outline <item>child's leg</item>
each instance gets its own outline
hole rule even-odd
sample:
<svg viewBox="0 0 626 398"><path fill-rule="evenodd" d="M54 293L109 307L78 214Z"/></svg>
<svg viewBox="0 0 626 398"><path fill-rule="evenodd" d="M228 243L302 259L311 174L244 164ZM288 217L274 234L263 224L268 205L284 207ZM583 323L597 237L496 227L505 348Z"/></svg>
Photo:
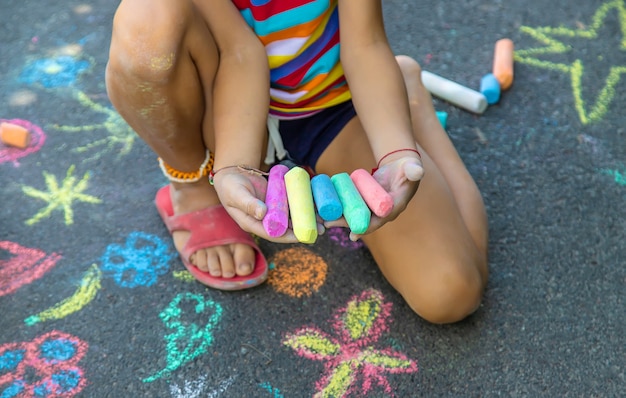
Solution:
<svg viewBox="0 0 626 398"><path fill-rule="evenodd" d="M107 90L111 101L120 114L146 143L169 165L175 169L188 172L197 171L205 159L206 148L214 148L212 120L212 89L219 64L219 58L214 38L191 1L123 0L115 14L109 61L106 73ZM197 251L190 260L200 269L216 276L248 275L254 264L254 251L247 245L230 245ZM216 193L206 178L196 183L171 183L171 194L175 213L180 214L202 209L219 203ZM188 231L178 231L173 234L175 246L180 251L190 236Z"/></svg>
<svg viewBox="0 0 626 398"><path fill-rule="evenodd" d="M421 84L419 65L409 58L398 58L408 89L416 140L422 153L425 175L416 194L406 209L397 219L363 238L386 278L400 293L414 310L425 319L435 323L446 323L458 321L475 311L479 304L487 281L487 222L484 206L479 192L448 137L436 118L430 95ZM358 168L372 168L376 163L359 120L354 118L327 149L317 163L317 172L331 174Z"/></svg>

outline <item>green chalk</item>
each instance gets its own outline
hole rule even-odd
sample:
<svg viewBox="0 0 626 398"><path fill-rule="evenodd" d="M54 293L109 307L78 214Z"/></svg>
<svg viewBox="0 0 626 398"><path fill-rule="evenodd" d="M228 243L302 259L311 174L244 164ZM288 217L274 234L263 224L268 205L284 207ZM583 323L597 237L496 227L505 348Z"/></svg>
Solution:
<svg viewBox="0 0 626 398"><path fill-rule="evenodd" d="M332 176L331 180L342 204L344 217L346 220L351 231L356 234L362 234L366 232L369 226L371 216L371 212L367 205L359 193L356 187L350 177L347 173L341 173Z"/></svg>

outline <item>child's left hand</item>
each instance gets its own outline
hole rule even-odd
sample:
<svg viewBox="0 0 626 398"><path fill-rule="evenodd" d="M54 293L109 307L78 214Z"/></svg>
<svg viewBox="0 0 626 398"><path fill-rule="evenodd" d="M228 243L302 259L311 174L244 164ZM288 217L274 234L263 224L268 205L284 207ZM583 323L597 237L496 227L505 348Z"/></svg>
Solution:
<svg viewBox="0 0 626 398"><path fill-rule="evenodd" d="M388 193L392 196L394 203L393 209L387 217L383 218L378 217L372 213L370 224L365 234L371 233L381 227L387 222L392 221L405 209L417 190L421 179L423 178L424 170L421 160L413 156L405 156L397 159L382 166L375 172L373 176ZM347 227L346 219L342 218L333 222L326 223L326 227L340 226ZM349 238L353 241L357 241L362 235L351 233Z"/></svg>

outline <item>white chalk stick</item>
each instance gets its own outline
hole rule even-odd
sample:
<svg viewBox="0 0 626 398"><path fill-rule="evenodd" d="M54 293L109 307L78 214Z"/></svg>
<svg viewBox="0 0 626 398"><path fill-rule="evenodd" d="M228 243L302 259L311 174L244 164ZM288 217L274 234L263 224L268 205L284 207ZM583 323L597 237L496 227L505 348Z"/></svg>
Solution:
<svg viewBox="0 0 626 398"><path fill-rule="evenodd" d="M422 81L426 89L433 95L447 101L456 106L477 114L481 114L487 109L488 105L487 99L483 94L479 92L430 72L426 71L421 72Z"/></svg>

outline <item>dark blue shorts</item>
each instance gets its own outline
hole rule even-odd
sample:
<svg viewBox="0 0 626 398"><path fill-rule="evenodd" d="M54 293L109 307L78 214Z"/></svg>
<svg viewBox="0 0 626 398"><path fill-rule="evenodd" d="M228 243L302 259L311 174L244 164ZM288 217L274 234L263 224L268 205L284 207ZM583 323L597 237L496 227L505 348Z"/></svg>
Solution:
<svg viewBox="0 0 626 398"><path fill-rule="evenodd" d="M281 120L279 123L279 128L285 149L287 150L291 159L297 164L303 166L308 166L315 171L315 166L319 158L328 146L350 120L357 115L351 100L338 105L331 107L306 118L291 120Z"/></svg>

